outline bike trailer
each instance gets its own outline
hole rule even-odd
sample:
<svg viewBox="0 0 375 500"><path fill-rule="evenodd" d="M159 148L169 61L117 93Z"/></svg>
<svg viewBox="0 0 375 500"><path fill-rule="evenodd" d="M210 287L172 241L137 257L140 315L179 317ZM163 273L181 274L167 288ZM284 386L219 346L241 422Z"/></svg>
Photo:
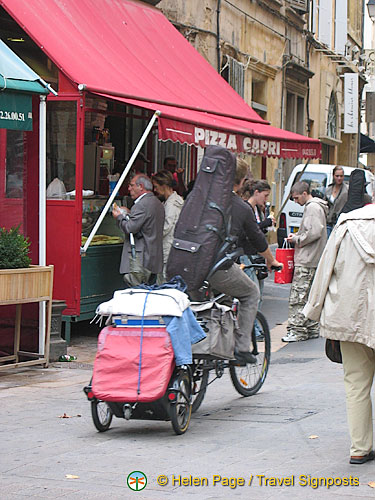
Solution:
<svg viewBox="0 0 375 500"><path fill-rule="evenodd" d="M106 327L101 331L98 341L98 349L94 365L92 384L93 395L99 400L111 402L148 402L157 400L165 394L175 366L173 348L165 326L129 326Z"/></svg>

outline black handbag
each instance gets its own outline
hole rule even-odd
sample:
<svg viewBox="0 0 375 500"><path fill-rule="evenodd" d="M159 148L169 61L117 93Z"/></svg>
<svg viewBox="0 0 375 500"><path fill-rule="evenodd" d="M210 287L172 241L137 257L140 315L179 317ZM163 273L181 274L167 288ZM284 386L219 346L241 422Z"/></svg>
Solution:
<svg viewBox="0 0 375 500"><path fill-rule="evenodd" d="M342 364L342 355L340 345L340 341L338 340L326 339L325 350L327 357L333 362Z"/></svg>

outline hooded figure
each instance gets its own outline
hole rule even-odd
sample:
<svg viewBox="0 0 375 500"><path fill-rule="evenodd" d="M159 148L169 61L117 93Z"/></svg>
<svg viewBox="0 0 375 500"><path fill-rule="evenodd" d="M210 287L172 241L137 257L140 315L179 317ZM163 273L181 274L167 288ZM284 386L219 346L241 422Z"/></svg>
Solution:
<svg viewBox="0 0 375 500"><path fill-rule="evenodd" d="M341 213L347 213L353 210L363 207L367 202L365 199L366 189L366 184L365 174L364 170L360 169L355 169L350 176L347 202L345 204L341 212Z"/></svg>
<svg viewBox="0 0 375 500"><path fill-rule="evenodd" d="M340 341L344 373L344 382L346 393L348 420L351 439L350 464L362 464L375 458L373 447L373 427L371 389L374 379L375 353L375 228L375 205L371 204L342 215L330 237L319 264L307 303L303 311L306 317L315 321L320 320L320 332L323 337ZM357 176L361 171L352 172Z"/></svg>

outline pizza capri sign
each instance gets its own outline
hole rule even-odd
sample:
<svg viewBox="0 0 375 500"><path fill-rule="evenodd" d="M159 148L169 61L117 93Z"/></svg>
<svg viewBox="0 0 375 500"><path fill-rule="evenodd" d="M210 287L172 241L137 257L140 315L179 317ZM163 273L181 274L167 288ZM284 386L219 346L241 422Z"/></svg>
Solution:
<svg viewBox="0 0 375 500"><path fill-rule="evenodd" d="M266 139L260 139L222 132L195 127L194 143L203 147L210 145L219 145L230 150L244 152L249 154L271 156L280 156L280 141L273 141Z"/></svg>
<svg viewBox="0 0 375 500"><path fill-rule="evenodd" d="M210 145L218 145L237 153L243 153L260 156L284 158L320 158L321 154L321 146L318 140L312 140L306 137L306 141L280 140L274 140L264 137L256 137L239 133L234 133L206 128L200 127L190 123L185 123L161 117L159 120L159 139L164 140L171 140L175 142L186 143L204 148ZM290 133L281 129L277 129L281 135ZM255 122L252 127L256 128L257 124ZM297 137L305 139L302 135Z"/></svg>

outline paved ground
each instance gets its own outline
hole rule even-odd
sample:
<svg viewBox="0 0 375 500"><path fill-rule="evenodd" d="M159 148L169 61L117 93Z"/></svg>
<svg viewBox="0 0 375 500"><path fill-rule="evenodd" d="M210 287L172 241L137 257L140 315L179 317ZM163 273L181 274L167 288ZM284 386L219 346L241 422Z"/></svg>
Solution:
<svg viewBox="0 0 375 500"><path fill-rule="evenodd" d="M144 499L185 498L213 499L220 498L283 499L374 498L375 492L368 484L375 480L375 463L353 466L348 463L349 447L341 366L328 362L323 353L324 343L321 339L285 346L274 353L267 381L260 393L250 398L242 398L235 391L227 375L209 387L204 403L192 420L188 432L182 436L175 436L168 422L127 421L115 418L109 431L101 434L96 431L92 423L89 405L81 389L91 376L90 364L95 350L93 339L80 345L78 338L74 350L80 356L77 363L56 365L46 370L40 368L24 369L0 374L0 440L1 444L0 467L0 498L6 500L32 498L107 499L140 498ZM148 477L148 486L142 492L131 492L126 485L126 478L131 471L143 471ZM246 485L233 488L225 485L225 478L243 478ZM199 486L179 486L180 477L190 482L192 477L207 484ZM338 482L358 482L359 486L324 486L334 479ZM165 475L169 483L163 487L157 484L158 475ZM285 327L279 326L272 331L275 342ZM286 484L282 486L270 485L283 480ZM315 488L318 477L322 485ZM265 486L265 477L271 478Z"/></svg>
<svg viewBox="0 0 375 500"><path fill-rule="evenodd" d="M266 282L263 309L272 327L272 356L270 370L265 384L258 394L250 398L239 397L227 375L210 385L201 409L195 414L185 435L176 437L169 422L128 421L114 418L110 430L105 433L97 433L92 422L89 405L81 389L90 379L99 328L82 328L73 337L69 352L79 357L74 363L56 363L46 370L37 367L0 373L0 500L19 500L27 498L114 499L134 498L160 500L171 498L186 499L246 498L253 499L340 499L374 498L375 463L353 466L348 464L349 446L341 366L329 362L324 356L324 341L320 339L289 345L283 344L280 339L284 335L287 310L288 285L275 286L270 279ZM127 476L133 471L143 471L149 480L144 491L132 492L126 485ZM166 475L167 485L158 486L157 477ZM338 486L329 486L335 480Z"/></svg>

